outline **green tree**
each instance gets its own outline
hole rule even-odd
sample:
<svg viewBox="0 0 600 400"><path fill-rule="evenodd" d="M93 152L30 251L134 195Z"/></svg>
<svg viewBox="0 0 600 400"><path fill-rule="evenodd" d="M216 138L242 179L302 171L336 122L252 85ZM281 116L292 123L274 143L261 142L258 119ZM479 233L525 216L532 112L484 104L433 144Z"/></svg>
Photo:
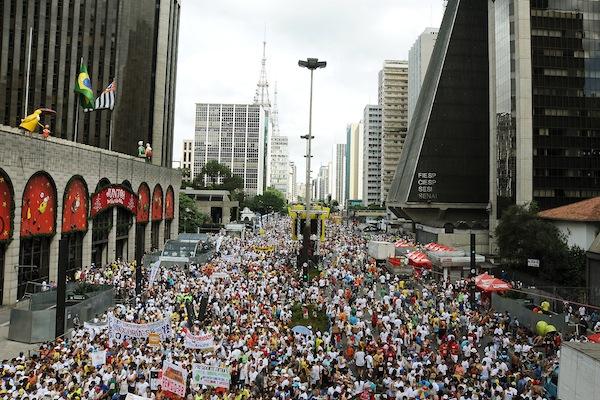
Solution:
<svg viewBox="0 0 600 400"><path fill-rule="evenodd" d="M242 190L244 186L244 182L242 177L235 175L231 175L226 177L225 177L223 181L223 184L218 187L219 189L226 190L230 191L232 193L236 191L237 190Z"/></svg>
<svg viewBox="0 0 600 400"><path fill-rule="evenodd" d="M286 201L283 193L276 189L269 186L262 195L257 195L247 201L244 205L248 207L252 210L256 212L260 212L262 214L266 214L272 212L278 212L280 213L285 212L286 205Z"/></svg>
<svg viewBox="0 0 600 400"><path fill-rule="evenodd" d="M585 252L577 248L569 249L566 238L555 225L537 216L538 208L534 203L529 205L514 205L505 210L495 231L495 235L499 249L500 256L510 264L518 266L526 266L528 258L540 260L540 274L549 280L569 286L577 286L583 283L583 276L585 269Z"/></svg>
<svg viewBox="0 0 600 400"><path fill-rule="evenodd" d="M179 208L179 232L196 232L197 228L210 221L209 216L201 212L198 208L194 200L189 196L183 193L180 193Z"/></svg>
<svg viewBox="0 0 600 400"><path fill-rule="evenodd" d="M207 176L210 181L212 187L214 187L219 177L226 178L231 177L231 170L225 165L221 164L215 160L209 160L202 168L200 172L199 177ZM205 187L209 186L207 182L205 182Z"/></svg>

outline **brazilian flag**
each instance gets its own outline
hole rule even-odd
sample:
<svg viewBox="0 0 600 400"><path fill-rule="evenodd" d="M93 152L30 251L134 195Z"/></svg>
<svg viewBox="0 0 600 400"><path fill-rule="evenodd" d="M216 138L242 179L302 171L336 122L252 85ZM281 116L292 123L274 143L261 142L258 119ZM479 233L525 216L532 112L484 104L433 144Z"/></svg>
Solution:
<svg viewBox="0 0 600 400"><path fill-rule="evenodd" d="M75 85L75 92L80 94L80 102L84 110L94 110L94 95L92 90L90 78L87 69L86 65L82 63L80 67L80 71Z"/></svg>

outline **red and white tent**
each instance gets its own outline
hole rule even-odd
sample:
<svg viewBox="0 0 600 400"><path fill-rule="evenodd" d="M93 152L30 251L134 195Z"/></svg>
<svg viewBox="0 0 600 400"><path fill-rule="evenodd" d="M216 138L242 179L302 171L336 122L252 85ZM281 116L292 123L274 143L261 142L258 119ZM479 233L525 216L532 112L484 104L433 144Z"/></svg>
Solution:
<svg viewBox="0 0 600 400"><path fill-rule="evenodd" d="M395 242L395 247L398 248L406 248L413 247L415 246L414 242L409 241L405 239L401 239Z"/></svg>
<svg viewBox="0 0 600 400"><path fill-rule="evenodd" d="M455 249L455 248L432 242L424 246L425 250L429 253L434 254L439 257L458 257L465 256L465 252L463 250L459 250Z"/></svg>
<svg viewBox="0 0 600 400"><path fill-rule="evenodd" d="M414 251L407 254L408 260L409 260L409 264L415 267L420 268L431 269L432 267L432 263L429 259L425 253L418 251Z"/></svg>
<svg viewBox="0 0 600 400"><path fill-rule="evenodd" d="M486 273L484 273L475 277L475 283L478 288L483 291L488 292L496 292L505 291L511 289L512 287L510 284L500 279Z"/></svg>

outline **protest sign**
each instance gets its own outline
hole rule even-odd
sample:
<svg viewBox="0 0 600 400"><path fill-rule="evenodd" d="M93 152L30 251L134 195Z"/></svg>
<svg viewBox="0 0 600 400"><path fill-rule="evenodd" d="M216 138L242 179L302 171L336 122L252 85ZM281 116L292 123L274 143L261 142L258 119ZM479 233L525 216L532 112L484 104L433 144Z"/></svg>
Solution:
<svg viewBox="0 0 600 400"><path fill-rule="evenodd" d="M161 346L161 342L159 334L158 334L154 332L150 332L148 336L148 346L157 348Z"/></svg>
<svg viewBox="0 0 600 400"><path fill-rule="evenodd" d="M230 368L223 368L209 365L193 363L192 374L193 380L196 384L229 389L231 378Z"/></svg>
<svg viewBox="0 0 600 400"><path fill-rule="evenodd" d="M188 332L187 332L184 339L184 346L187 348L205 350L214 349L214 336L209 334L205 335L192 335Z"/></svg>
<svg viewBox="0 0 600 400"><path fill-rule="evenodd" d="M106 351L104 350L102 351L95 351L91 353L91 357L92 365L95 367L99 367L105 365L106 361Z"/></svg>
<svg viewBox="0 0 600 400"><path fill-rule="evenodd" d="M84 330L88 332L90 337L93 341L96 335L100 334L102 330L106 329L108 326L108 322L100 322L96 323L90 322L84 322L83 326Z"/></svg>
<svg viewBox="0 0 600 400"><path fill-rule="evenodd" d="M212 280L213 279L225 279L229 277L229 274L225 272L215 272L210 276Z"/></svg>
<svg viewBox="0 0 600 400"><path fill-rule="evenodd" d="M220 248L223 241L223 236L219 236L217 239L216 243L216 247L215 252L217 252L218 253Z"/></svg>
<svg viewBox="0 0 600 400"><path fill-rule="evenodd" d="M150 387L151 391L154 391L158 390L158 386L161 384L162 372L163 371L157 370L151 370L150 373Z"/></svg>
<svg viewBox="0 0 600 400"><path fill-rule="evenodd" d="M152 266L149 279L149 286L153 286L153 284L156 278L157 274L159 270L161 261L159 260L160 261L156 261Z"/></svg>
<svg viewBox="0 0 600 400"><path fill-rule="evenodd" d="M187 383L187 370L177 365L167 361L163 361L163 366L161 382L162 388L164 391L169 392L182 397L185 396L186 389Z"/></svg>
<svg viewBox="0 0 600 400"><path fill-rule="evenodd" d="M168 317L158 321L146 324L138 324L126 322L118 319L111 315L110 315L108 320L109 336L111 340L124 340L128 338L138 338L147 339L149 334L153 332L158 334L161 340L171 337L172 331L170 321L170 317Z"/></svg>

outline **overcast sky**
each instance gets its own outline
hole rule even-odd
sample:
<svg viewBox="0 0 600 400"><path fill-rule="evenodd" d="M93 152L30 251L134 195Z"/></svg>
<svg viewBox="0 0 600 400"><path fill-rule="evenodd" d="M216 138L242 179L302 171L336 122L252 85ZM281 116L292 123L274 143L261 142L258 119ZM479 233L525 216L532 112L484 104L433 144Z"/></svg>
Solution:
<svg viewBox="0 0 600 400"><path fill-rule="evenodd" d="M193 138L195 103L209 102L222 103L239 103L252 102L259 76L264 31L266 25L267 55L267 73L273 102L273 85L277 82L281 134L290 137L290 160L296 162L300 169L304 166L305 141L299 138L308 128L309 72L296 66L298 60L313 56L328 62L327 68L315 72L313 113L314 157L313 171L318 170L318 166L331 160L335 143L345 143L346 124L361 121L365 104L377 104L377 76L384 59L407 59L410 47L420 33L427 27L439 27L443 11L442 0L232 0L200 1L182 0L179 46L175 130L174 160L181 160L182 139Z"/></svg>

